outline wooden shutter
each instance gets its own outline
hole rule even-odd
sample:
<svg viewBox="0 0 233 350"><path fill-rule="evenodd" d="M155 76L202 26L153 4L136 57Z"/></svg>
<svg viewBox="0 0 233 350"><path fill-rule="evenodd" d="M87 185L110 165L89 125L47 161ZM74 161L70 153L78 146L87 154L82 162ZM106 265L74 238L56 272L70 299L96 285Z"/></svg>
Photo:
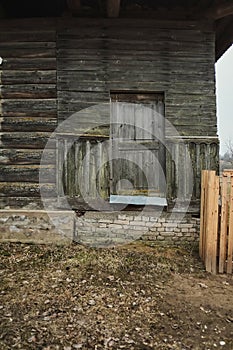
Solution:
<svg viewBox="0 0 233 350"><path fill-rule="evenodd" d="M135 196L160 197L165 197L165 186L164 179L165 163L164 134L164 99L163 94L152 94L116 93L111 95L111 118L110 135L112 156L111 177L111 199L118 200L121 202L121 196L127 197L128 203L141 204L134 198L130 198Z"/></svg>

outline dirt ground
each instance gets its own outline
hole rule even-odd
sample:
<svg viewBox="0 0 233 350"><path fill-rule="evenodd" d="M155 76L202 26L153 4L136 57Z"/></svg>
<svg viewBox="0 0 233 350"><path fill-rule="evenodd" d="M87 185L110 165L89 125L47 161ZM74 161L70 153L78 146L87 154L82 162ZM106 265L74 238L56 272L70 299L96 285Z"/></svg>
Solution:
<svg viewBox="0 0 233 350"><path fill-rule="evenodd" d="M27 245L5 243L0 245L1 267L1 282L0 316L1 324L0 349L22 349L65 350L86 349L90 350L109 349L145 350L150 349L229 349L233 350L233 279L229 276L212 276L205 272L195 249L187 248L171 248L154 246L138 243L112 249L96 249L83 247L76 244L64 247L60 246Z"/></svg>

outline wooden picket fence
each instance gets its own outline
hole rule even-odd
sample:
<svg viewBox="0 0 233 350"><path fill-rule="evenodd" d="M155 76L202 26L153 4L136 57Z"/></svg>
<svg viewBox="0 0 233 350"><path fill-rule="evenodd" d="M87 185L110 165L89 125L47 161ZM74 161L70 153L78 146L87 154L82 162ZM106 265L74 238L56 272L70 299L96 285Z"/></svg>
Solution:
<svg viewBox="0 0 233 350"><path fill-rule="evenodd" d="M213 274L222 273L232 274L232 270L233 265L232 261L233 257L233 170L227 170L223 172L221 178L216 175L215 171L204 170L202 173L201 190L201 211L200 232L199 253L205 265L207 271L213 273Z"/></svg>

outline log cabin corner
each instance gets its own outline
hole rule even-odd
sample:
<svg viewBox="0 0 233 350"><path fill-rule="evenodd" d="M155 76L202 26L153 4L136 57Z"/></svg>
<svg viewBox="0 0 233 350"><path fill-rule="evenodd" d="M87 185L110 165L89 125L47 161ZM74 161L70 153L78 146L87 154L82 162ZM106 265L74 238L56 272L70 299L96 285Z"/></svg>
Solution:
<svg viewBox="0 0 233 350"><path fill-rule="evenodd" d="M142 236L147 239L177 243L197 240L199 235L200 189L201 169L219 170L219 142L217 132L215 84L215 63L233 42L233 4L231 0L155 0L50 0L32 1L0 0L0 77L1 81L0 116L0 204L1 241L65 242L75 240L82 243L94 245L122 243Z"/></svg>

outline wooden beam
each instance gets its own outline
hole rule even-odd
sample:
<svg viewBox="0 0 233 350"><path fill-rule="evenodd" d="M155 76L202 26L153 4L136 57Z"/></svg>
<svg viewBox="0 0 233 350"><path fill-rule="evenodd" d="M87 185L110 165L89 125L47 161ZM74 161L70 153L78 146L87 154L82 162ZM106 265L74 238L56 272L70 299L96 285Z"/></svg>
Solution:
<svg viewBox="0 0 233 350"><path fill-rule="evenodd" d="M214 6L209 8L206 12L207 17L212 18L215 20L228 16L233 14L233 2L230 2L226 3L218 4Z"/></svg>
<svg viewBox="0 0 233 350"><path fill-rule="evenodd" d="M232 20L229 20L228 25L224 27L222 31L217 29L216 42L215 48L216 52L216 61L220 58L225 51L232 45L233 41L233 24ZM233 20L233 16L232 16L228 18L230 19L232 17Z"/></svg>
<svg viewBox="0 0 233 350"><path fill-rule="evenodd" d="M120 8L120 2L122 1L118 0L107 0L107 16L111 18L117 18L119 16Z"/></svg>
<svg viewBox="0 0 233 350"><path fill-rule="evenodd" d="M68 8L71 12L75 12L77 13L80 9L81 5L81 1L79 0L67 0L67 4Z"/></svg>

